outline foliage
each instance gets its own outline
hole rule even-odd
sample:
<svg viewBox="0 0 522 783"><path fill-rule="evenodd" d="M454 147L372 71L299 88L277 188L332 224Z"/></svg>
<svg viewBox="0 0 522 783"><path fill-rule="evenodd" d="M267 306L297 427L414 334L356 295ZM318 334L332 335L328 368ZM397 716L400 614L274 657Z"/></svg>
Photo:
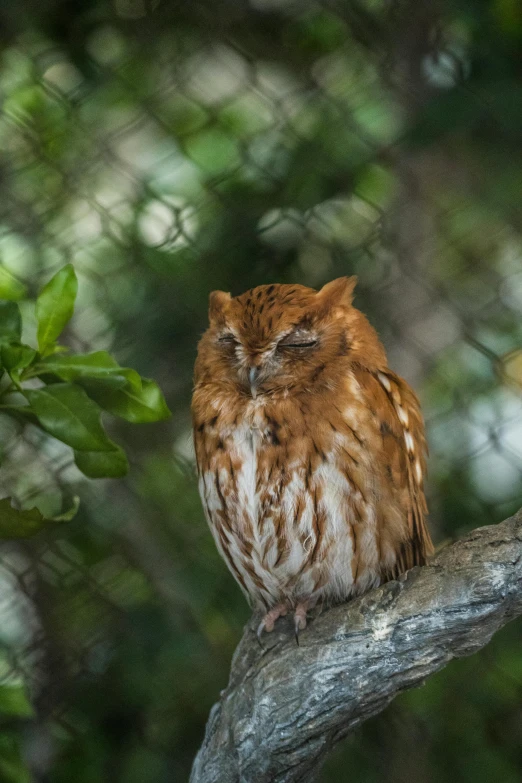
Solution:
<svg viewBox="0 0 522 783"><path fill-rule="evenodd" d="M73 265L69 264L60 269L41 290L35 302L38 350L22 342L22 318L18 304L13 301L0 301L0 352L1 366L0 407L3 414L30 423L73 448L76 466L88 478L121 477L128 472L128 462L124 450L109 438L101 422L101 414L103 409L134 423L154 422L167 418L170 414L160 389L154 381L141 378L137 371L122 367L105 351L76 355L57 341L73 314L78 285ZM78 498L74 499L69 509L47 518L35 507L22 510L14 509L9 499L5 498L0 501L0 538L17 538L32 535L50 522L69 521L78 510Z"/></svg>

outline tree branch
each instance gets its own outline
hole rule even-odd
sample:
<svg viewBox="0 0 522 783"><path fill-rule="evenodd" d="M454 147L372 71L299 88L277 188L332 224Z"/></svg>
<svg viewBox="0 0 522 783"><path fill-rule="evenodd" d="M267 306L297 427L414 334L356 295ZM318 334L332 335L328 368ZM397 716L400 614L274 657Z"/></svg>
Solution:
<svg viewBox="0 0 522 783"><path fill-rule="evenodd" d="M498 629L522 612L522 511L501 524L477 529L462 540L442 550L427 567L412 569L398 581L390 582L360 598L322 613L310 622L296 647L289 621L279 620L273 633L265 636L266 650L261 650L255 637L256 620L249 622L233 659L229 685L211 711L204 741L193 766L191 783L285 783L313 781L326 755L343 736L386 707L399 692L419 684L454 658L470 655L484 646Z"/></svg>

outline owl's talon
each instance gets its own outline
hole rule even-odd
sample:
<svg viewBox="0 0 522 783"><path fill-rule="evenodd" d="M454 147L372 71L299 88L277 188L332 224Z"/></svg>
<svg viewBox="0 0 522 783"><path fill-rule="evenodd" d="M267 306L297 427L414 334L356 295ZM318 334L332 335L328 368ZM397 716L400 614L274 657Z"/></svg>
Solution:
<svg viewBox="0 0 522 783"><path fill-rule="evenodd" d="M262 650L266 649L265 648L262 642L262 635L264 630L265 632L265 623L264 619L263 619L258 626L256 635L257 637L258 642Z"/></svg>
<svg viewBox="0 0 522 783"><path fill-rule="evenodd" d="M297 646L300 646L299 639L299 631L300 629L298 620L294 617L294 628L295 638Z"/></svg>
<svg viewBox="0 0 522 783"><path fill-rule="evenodd" d="M257 636L260 646L264 649L261 639L262 637L263 631L268 632L273 631L275 622L280 616L285 616L287 613L287 607L285 604L281 603L272 608L263 618L257 629Z"/></svg>
<svg viewBox="0 0 522 783"><path fill-rule="evenodd" d="M308 602L298 604L295 610L294 617L294 626L296 642L299 647L299 632L305 629L307 624L307 614Z"/></svg>

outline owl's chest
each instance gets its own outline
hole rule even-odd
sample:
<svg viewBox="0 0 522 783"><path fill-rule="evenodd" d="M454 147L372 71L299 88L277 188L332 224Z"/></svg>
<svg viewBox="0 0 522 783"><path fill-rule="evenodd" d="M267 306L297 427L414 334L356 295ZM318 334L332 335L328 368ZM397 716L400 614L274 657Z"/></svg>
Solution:
<svg viewBox="0 0 522 783"><path fill-rule="evenodd" d="M249 595L267 592L266 604L278 600L282 590L306 594L314 590L324 577L321 564L326 564L334 575L332 590L348 595L352 578L348 565L353 555L353 536L349 533L351 522L356 518L367 523L368 540L364 542L365 551L374 552L372 508L368 488L351 476L345 463L346 459L362 464L362 447L351 431L343 433L326 426L319 417L304 427L297 417L277 417L275 412L264 412L221 427L219 420L205 449L199 443L200 489L210 526L217 544L237 579Z"/></svg>
<svg viewBox="0 0 522 783"><path fill-rule="evenodd" d="M254 528L263 530L266 521L270 520L277 528L281 519L296 518L296 514L312 517L319 508L331 503L338 504L338 498L347 494L349 489L345 474L339 459L340 436L330 430L328 435L311 425L303 427L297 419L293 428L289 422L277 417L276 413L258 408L254 408L232 426L217 427L216 436L217 446L208 448L205 468L201 473L208 511L215 521L228 523L235 529L250 530Z"/></svg>
<svg viewBox="0 0 522 783"><path fill-rule="evenodd" d="M227 498L227 506L245 510L249 519L254 523L264 511L262 499L263 489L268 483L281 482L284 462L284 458L276 453L284 450L284 446L281 442L275 443L273 429L259 416L234 428L223 436L224 451L223 470L220 474L223 492L223 496ZM273 475L269 480L269 469Z"/></svg>

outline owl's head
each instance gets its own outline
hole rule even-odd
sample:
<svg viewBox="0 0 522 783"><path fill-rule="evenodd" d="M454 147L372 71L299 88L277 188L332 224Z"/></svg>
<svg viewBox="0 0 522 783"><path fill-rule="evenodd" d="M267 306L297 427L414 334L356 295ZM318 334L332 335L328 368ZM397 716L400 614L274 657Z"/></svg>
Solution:
<svg viewBox="0 0 522 783"><path fill-rule="evenodd" d="M356 277L344 277L331 281L318 291L301 285L276 284L259 286L235 298L221 290L210 293L209 314L210 325L200 341L196 366L196 382L226 383L238 386L243 393L254 397L284 389L305 388L311 390L339 371L340 363L355 362L373 369L386 367L386 356L376 334L362 313L352 306L353 291L356 283Z"/></svg>

